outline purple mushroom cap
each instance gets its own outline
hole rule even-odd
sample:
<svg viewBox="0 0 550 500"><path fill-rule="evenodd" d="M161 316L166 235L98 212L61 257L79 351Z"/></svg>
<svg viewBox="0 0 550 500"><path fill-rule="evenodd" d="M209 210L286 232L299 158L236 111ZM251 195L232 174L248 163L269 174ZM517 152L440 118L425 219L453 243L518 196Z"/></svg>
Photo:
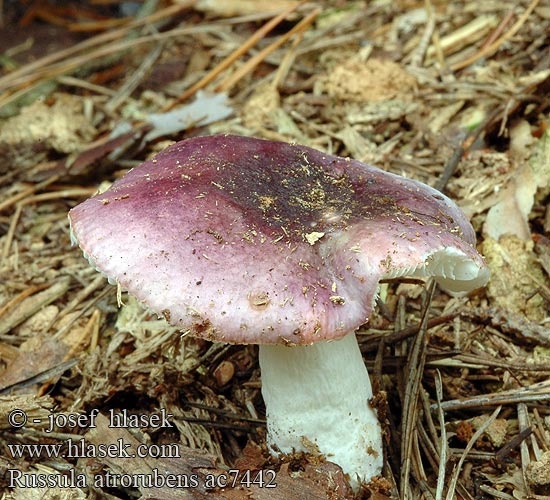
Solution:
<svg viewBox="0 0 550 500"><path fill-rule="evenodd" d="M443 194L421 183L386 172L355 160L336 157L304 146L229 135L215 135L180 141L131 171L104 192L93 197L69 211L72 232L83 251L95 267L169 321L196 336L223 342L303 345L344 336L368 320L380 278L400 276L433 276L452 292L460 293L485 285L489 274L475 247L475 233L461 210Z"/></svg>

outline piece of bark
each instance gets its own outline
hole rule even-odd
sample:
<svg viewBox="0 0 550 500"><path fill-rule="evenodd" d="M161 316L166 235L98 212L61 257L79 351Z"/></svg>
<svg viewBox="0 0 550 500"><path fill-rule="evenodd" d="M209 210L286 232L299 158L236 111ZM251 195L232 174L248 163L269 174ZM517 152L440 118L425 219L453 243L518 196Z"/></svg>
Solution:
<svg viewBox="0 0 550 500"><path fill-rule="evenodd" d="M0 335L5 335L13 328L32 316L34 314L64 295L68 290L70 282L70 278L62 278L45 290L34 294L24 299L20 302L12 307L7 308L0 318Z"/></svg>

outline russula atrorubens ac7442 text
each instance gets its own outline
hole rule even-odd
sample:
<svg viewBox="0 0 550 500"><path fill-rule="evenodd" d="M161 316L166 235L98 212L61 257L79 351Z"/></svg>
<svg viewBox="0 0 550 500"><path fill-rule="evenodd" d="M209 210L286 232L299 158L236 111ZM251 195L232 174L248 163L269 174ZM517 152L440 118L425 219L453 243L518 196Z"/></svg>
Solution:
<svg viewBox="0 0 550 500"><path fill-rule="evenodd" d="M69 211L72 233L91 264L181 330L214 341L260 345L262 392L267 407L268 445L274 454L316 450L343 468L354 486L380 473L383 464L381 431L375 410L370 406L371 384L353 332L369 318L380 279L404 276L432 276L449 293L464 293L485 285L489 273L475 247L475 233L465 216L455 204L439 192L419 182L394 175L356 161L329 155L303 146L244 137L218 135L182 140L133 170L106 190Z"/></svg>

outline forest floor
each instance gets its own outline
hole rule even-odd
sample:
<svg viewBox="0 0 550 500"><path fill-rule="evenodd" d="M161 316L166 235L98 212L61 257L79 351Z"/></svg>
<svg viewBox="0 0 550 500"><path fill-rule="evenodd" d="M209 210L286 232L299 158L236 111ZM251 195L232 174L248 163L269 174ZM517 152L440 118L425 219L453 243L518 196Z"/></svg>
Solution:
<svg viewBox="0 0 550 500"><path fill-rule="evenodd" d="M162 1L4 1L1 5L0 52L0 499L18 499L341 499L354 498L338 466L308 455L271 459L265 448L265 416L256 346L227 345L185 336L147 312L90 267L78 247L71 246L67 214L70 209L173 142L198 135L229 133L299 143L330 153L354 158L436 187L454 200L470 218L492 277L486 288L456 299L437 289L429 298L426 285L399 280L383 284L375 313L357 333L373 381L385 438L384 477L365 486L356 497L379 499L550 499L550 65L550 6L544 1L341 0L306 2L290 0ZM156 488L124 483L134 477L169 470L189 483ZM169 415L170 426L115 427L109 418L136 415ZM137 459L98 450L125 445L147 449L150 457ZM71 457L65 452L70 443L84 447Z"/></svg>

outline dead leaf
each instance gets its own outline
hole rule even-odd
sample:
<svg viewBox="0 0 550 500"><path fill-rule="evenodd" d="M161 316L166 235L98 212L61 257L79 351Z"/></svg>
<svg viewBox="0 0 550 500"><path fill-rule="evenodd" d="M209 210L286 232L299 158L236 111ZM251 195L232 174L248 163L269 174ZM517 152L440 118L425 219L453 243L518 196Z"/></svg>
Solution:
<svg viewBox="0 0 550 500"><path fill-rule="evenodd" d="M151 141L162 136L166 136L181 132L193 126L204 126L227 117L233 113L233 109L228 104L228 96L222 93L210 93L199 90L194 101L190 104L179 107L167 112L150 114L146 119L152 128L144 137L144 141Z"/></svg>
<svg viewBox="0 0 550 500"><path fill-rule="evenodd" d="M519 161L516 174L512 177L504 188L500 200L489 211L483 229L485 234L497 241L503 234L512 234L523 240L529 240L531 236L528 220L533 206L537 189L546 188L550 185L550 136L547 129L535 146L528 162ZM525 133L517 133L516 151L523 153L529 141L525 137Z"/></svg>

